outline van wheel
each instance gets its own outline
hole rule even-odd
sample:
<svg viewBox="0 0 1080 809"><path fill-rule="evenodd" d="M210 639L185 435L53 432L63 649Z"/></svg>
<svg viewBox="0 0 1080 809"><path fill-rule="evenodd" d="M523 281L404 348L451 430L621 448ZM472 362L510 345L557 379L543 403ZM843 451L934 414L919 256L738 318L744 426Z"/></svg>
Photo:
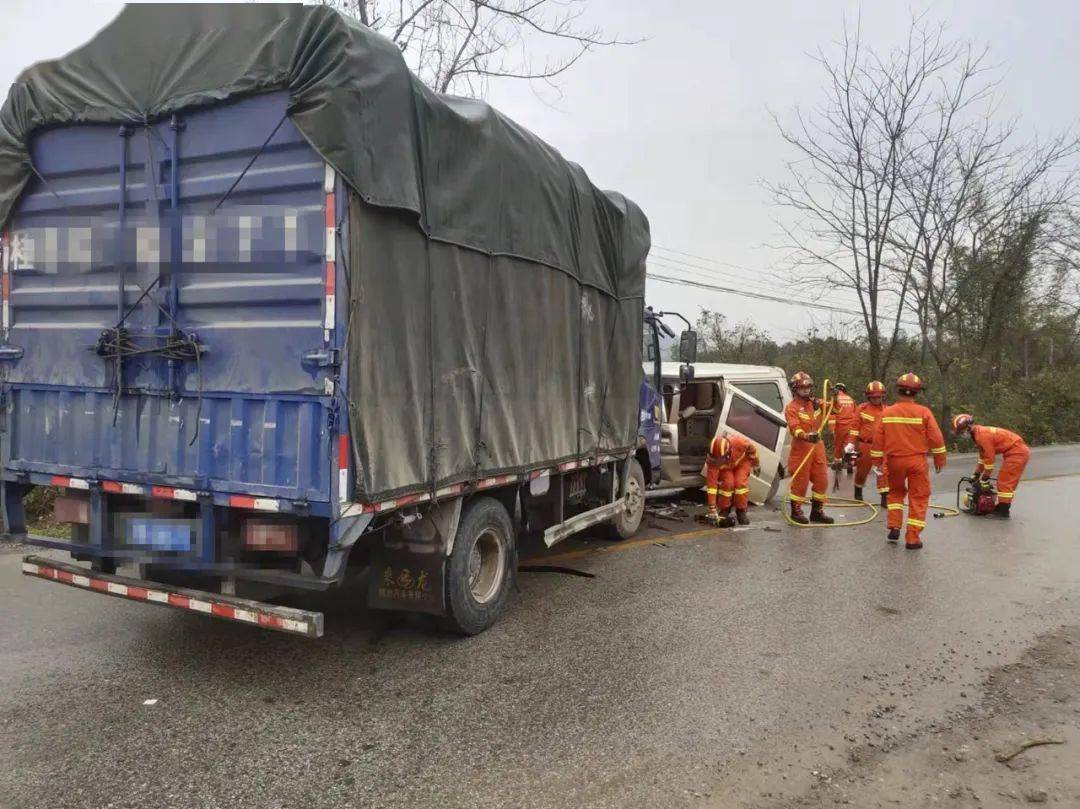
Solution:
<svg viewBox="0 0 1080 809"><path fill-rule="evenodd" d="M478 634L496 622L505 609L516 569L516 549L512 521L504 506L492 497L482 497L469 502L461 519L447 566L446 582L448 614L442 623L448 630L469 636Z"/></svg>
<svg viewBox="0 0 1080 809"><path fill-rule="evenodd" d="M624 499L626 503L626 510L611 522L614 535L618 539L628 539L637 533L643 518L645 502L645 482L643 469L636 459L631 461Z"/></svg>

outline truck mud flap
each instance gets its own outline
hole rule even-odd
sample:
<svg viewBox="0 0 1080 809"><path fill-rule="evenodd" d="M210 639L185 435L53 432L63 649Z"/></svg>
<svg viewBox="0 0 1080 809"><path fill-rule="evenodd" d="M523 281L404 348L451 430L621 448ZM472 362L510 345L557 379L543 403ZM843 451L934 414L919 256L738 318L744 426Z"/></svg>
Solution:
<svg viewBox="0 0 1080 809"><path fill-rule="evenodd" d="M273 605L255 601L93 571L77 565L43 557L31 555L23 558L22 574L126 599L169 607L282 632L316 638L323 635L323 614Z"/></svg>
<svg viewBox="0 0 1080 809"><path fill-rule="evenodd" d="M381 547L374 552L369 571L367 606L372 609L397 610L442 615L446 614L444 586L446 558L442 553L418 553Z"/></svg>

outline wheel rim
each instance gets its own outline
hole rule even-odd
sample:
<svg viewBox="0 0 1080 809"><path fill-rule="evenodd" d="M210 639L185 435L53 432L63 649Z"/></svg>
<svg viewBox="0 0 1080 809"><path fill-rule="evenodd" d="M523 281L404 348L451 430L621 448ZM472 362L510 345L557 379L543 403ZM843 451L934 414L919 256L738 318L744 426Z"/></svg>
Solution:
<svg viewBox="0 0 1080 809"><path fill-rule="evenodd" d="M631 476L627 482L625 497L626 510L625 513L627 518L631 523L640 519L644 501L641 487L638 481L635 477Z"/></svg>
<svg viewBox="0 0 1080 809"><path fill-rule="evenodd" d="M500 591L505 573L505 560L506 552L505 545L496 531L488 529L477 536L469 553L468 580L471 595L478 604L485 604L494 599Z"/></svg>

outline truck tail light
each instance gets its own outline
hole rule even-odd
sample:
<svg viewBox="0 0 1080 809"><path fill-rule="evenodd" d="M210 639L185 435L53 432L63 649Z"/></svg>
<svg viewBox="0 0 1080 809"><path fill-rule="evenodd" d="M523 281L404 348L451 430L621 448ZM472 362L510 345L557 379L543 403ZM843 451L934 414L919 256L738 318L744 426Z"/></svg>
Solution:
<svg viewBox="0 0 1080 809"><path fill-rule="evenodd" d="M298 549L298 526L294 523L289 523L259 519L248 519L244 525L244 548L251 551L295 553Z"/></svg>

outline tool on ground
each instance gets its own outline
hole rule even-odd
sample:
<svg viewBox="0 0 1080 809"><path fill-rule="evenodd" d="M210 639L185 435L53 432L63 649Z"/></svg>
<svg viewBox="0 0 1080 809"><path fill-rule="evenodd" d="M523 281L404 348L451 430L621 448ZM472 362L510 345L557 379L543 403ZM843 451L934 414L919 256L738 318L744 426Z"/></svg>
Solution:
<svg viewBox="0 0 1080 809"><path fill-rule="evenodd" d="M994 485L997 480L993 478L975 477L964 476L957 483L957 509L963 512L977 516L987 515L994 511L997 504L997 493Z"/></svg>

